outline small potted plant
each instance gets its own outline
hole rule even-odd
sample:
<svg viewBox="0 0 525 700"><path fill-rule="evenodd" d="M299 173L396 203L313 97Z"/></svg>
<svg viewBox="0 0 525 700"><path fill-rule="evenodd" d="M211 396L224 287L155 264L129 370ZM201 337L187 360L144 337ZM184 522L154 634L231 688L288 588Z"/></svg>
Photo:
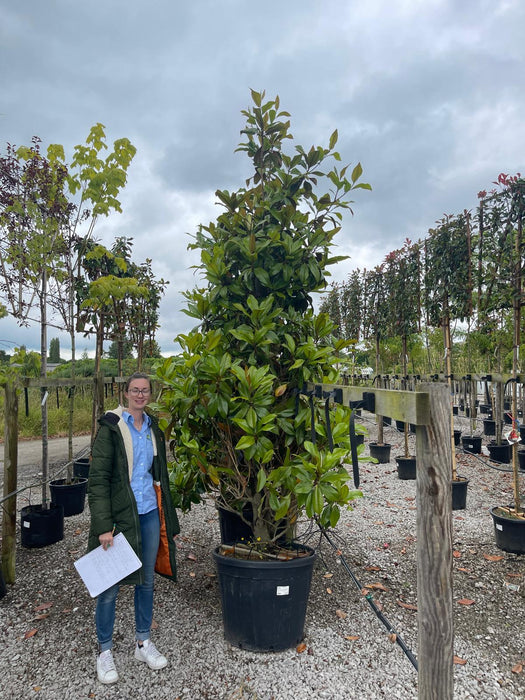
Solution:
<svg viewBox="0 0 525 700"><path fill-rule="evenodd" d="M265 102L263 93L252 92L253 106L246 112L245 140L238 148L250 157L255 170L246 187L232 193L222 190L215 192L224 210L213 223L199 228L191 247L200 250L203 287L186 293L188 314L200 321L197 330L177 338L183 352L159 366L157 376L164 386L160 403L167 431L173 442L176 483L189 486L185 498L188 505L201 488L214 497L218 506L237 515L249 528L252 536L248 546L225 544L214 551L221 585L225 636L230 642L246 649L275 650L295 645L302 637L314 551L292 540L300 517L316 519L323 527L336 526L342 508L360 494L349 486L348 408L333 407L329 434L324 426L323 403L306 392L307 382L336 382L336 353L348 345L345 340L332 344L332 325L327 315L313 313L311 294L326 287L326 267L340 259L330 254L334 235L340 230L340 211L349 208L348 193L360 186L361 167L356 165L348 179L346 168L323 171L328 158L340 159L334 150L338 132L332 134L329 147L296 148L294 154L286 154L282 146L290 138L288 113L280 111L279 98ZM327 176L333 190L320 195L319 186ZM263 584L268 568L272 582L270 597ZM275 596L275 577L282 576L282 594Z"/></svg>

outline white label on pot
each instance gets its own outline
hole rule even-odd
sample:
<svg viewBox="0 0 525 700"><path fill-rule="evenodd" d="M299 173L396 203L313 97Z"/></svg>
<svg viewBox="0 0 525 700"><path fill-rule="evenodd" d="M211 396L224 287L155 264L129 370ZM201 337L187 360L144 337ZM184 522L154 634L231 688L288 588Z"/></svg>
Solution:
<svg viewBox="0 0 525 700"><path fill-rule="evenodd" d="M501 531L503 531L503 525L499 523L496 523L495 527L497 527L495 528Z"/></svg>
<svg viewBox="0 0 525 700"><path fill-rule="evenodd" d="M277 586L276 593L277 596L282 596L289 595L289 586Z"/></svg>
<svg viewBox="0 0 525 700"><path fill-rule="evenodd" d="M30 521L23 521L23 523L24 527L29 528L30 528Z"/></svg>

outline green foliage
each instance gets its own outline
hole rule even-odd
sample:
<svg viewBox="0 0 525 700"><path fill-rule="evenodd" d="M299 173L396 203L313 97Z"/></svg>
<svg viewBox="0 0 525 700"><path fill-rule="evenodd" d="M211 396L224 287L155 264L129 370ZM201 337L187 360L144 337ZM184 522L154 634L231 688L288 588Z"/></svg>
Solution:
<svg viewBox="0 0 525 700"><path fill-rule="evenodd" d="M38 377L41 372L41 358L39 354L33 351L29 351L23 346L16 348L10 359L11 366L22 376L27 377Z"/></svg>
<svg viewBox="0 0 525 700"><path fill-rule="evenodd" d="M465 214L457 216L448 216L443 219L438 227L429 231L429 235L425 242L425 267L424 276L425 306L428 323L433 326L440 326L449 319L465 320L471 317L473 312L472 290L473 278L470 232L470 218Z"/></svg>
<svg viewBox="0 0 525 700"><path fill-rule="evenodd" d="M213 491L225 508L241 511L244 504L252 504L254 536L268 542L276 538L278 522L284 518L292 525L301 511L332 527L338 520L339 510L359 494L348 487L349 475L344 465L350 451L347 439L348 417L344 408L332 412L335 449L331 452L326 435L318 428L322 420L321 406L313 403L313 420L307 397L300 392L305 382L336 381L336 354L349 345L344 341L331 344L333 326L326 314L313 315L311 294L325 287L329 266L341 259L331 255L334 237L340 229L342 210L351 208L348 196L353 189L370 187L358 182L362 170L358 164L347 178L347 167L326 167L329 160L341 161L336 151L337 131L332 134L329 147L296 148L291 154L284 151L284 142L291 140L289 114L280 110L279 99L264 102L264 93L252 92L254 106L246 112L245 140L237 149L250 157L255 173L238 192L216 191L223 210L215 222L200 227L190 248L200 250L204 286L186 293L188 315L199 320L199 329L178 337L182 354L159 365L157 375L165 386L159 408L164 415L163 426L172 440L174 455L173 482L184 490L178 502L186 506L204 489ZM331 190L319 192L326 181Z"/></svg>
<svg viewBox="0 0 525 700"><path fill-rule="evenodd" d="M60 355L60 342L58 338L54 338L50 340L49 351L49 362L56 364L60 363L61 360Z"/></svg>
<svg viewBox="0 0 525 700"><path fill-rule="evenodd" d="M41 439L42 432L40 406L41 398L40 388L29 388L28 393L28 400L29 412L26 416L25 407L25 402L21 396L19 397L18 432L20 438ZM50 391L48 401L48 431L50 437L63 437L68 434L69 412L69 391L66 387ZM92 390L90 386L89 389L78 389L75 393L73 434L86 434L90 432L91 420ZM4 435L4 392L0 391L0 434Z"/></svg>

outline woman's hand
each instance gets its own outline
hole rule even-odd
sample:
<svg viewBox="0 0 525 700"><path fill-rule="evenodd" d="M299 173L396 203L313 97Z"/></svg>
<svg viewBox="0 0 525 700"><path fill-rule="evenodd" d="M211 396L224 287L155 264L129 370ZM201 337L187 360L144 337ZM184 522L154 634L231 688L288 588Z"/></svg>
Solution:
<svg viewBox="0 0 525 700"><path fill-rule="evenodd" d="M99 536L99 541L105 551L106 550L113 545L113 531L109 531L100 535Z"/></svg>

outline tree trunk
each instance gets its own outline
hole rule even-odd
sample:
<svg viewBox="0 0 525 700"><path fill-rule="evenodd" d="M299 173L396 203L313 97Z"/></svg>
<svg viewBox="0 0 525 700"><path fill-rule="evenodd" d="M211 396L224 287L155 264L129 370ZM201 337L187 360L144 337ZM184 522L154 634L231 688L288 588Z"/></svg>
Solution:
<svg viewBox="0 0 525 700"><path fill-rule="evenodd" d="M92 414L91 445L92 445L96 434L98 418L102 416L104 409L104 389L102 379L102 374L100 369L103 350L104 320L104 314L101 312L97 332L95 358L93 400Z"/></svg>
<svg viewBox="0 0 525 700"><path fill-rule="evenodd" d="M16 547L16 497L18 454L17 446L18 438L18 399L17 388L9 381L5 386L5 401L4 405L5 415L4 446L4 479L3 490L4 496L13 493L14 495L6 499L3 505L2 536L2 554L1 558L2 570L5 582L11 584L15 583Z"/></svg>
<svg viewBox="0 0 525 700"><path fill-rule="evenodd" d="M48 395L47 388L43 386L41 390L41 419L42 441L42 472L43 476L42 491L42 506L45 510L47 503L48 456L48 420L47 401ZM41 337L41 361L40 376L45 379L47 375L47 273L44 265L42 275L40 301Z"/></svg>
<svg viewBox="0 0 525 700"><path fill-rule="evenodd" d="M517 391L517 377L519 370L519 354L521 335L521 315L522 293L522 274L521 255L522 233L522 216L520 211L515 239L514 293L513 297L514 325L513 360L513 367L512 374L514 380L512 384L512 426L513 430L517 430L517 412L518 408ZM518 442L512 442L512 451L513 489L514 494L515 508L517 512L521 512L518 456L517 454Z"/></svg>

